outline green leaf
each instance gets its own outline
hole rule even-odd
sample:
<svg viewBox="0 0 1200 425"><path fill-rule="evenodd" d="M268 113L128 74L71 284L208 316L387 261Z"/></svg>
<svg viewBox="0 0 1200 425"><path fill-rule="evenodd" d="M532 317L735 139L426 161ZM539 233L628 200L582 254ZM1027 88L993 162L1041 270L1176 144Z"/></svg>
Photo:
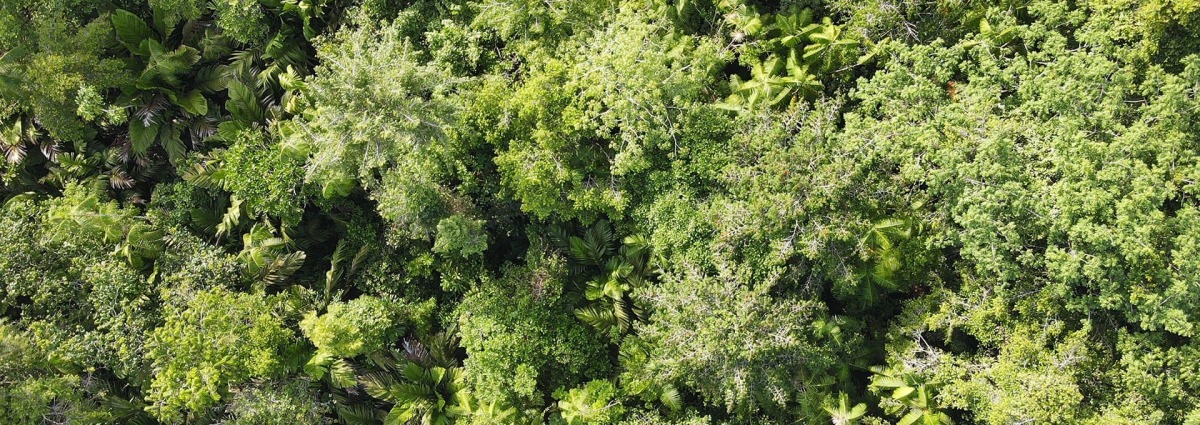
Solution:
<svg viewBox="0 0 1200 425"><path fill-rule="evenodd" d="M575 315L582 321L602 331L606 331L610 328L618 324L617 319L611 309L602 307L598 305L589 305L575 310Z"/></svg>
<svg viewBox="0 0 1200 425"><path fill-rule="evenodd" d="M154 123L148 126L144 126L142 122L138 120L131 120L129 126L129 134L133 152L140 154L146 153L156 140L158 135L160 124Z"/></svg>
<svg viewBox="0 0 1200 425"><path fill-rule="evenodd" d="M894 399L902 399L912 394L915 390L915 388L908 386L904 386L894 390L891 396Z"/></svg>
<svg viewBox="0 0 1200 425"><path fill-rule="evenodd" d="M381 372L371 372L362 377L361 382L367 393L372 397L383 400L391 400L391 389L396 383L394 378L389 374Z"/></svg>
<svg viewBox="0 0 1200 425"><path fill-rule="evenodd" d="M182 159L186 153L186 148L181 138L181 130L178 126L172 125L167 125L162 131L160 138L160 143L166 151L168 155L168 159L171 164L176 164L178 160Z"/></svg>
<svg viewBox="0 0 1200 425"><path fill-rule="evenodd" d="M992 33L993 29L989 22L985 19L981 19L979 23L979 30L980 34L986 35Z"/></svg>
<svg viewBox="0 0 1200 425"><path fill-rule="evenodd" d="M953 420L951 419L949 415L943 412L937 412L935 416L935 423L943 425L949 425L953 424Z"/></svg>
<svg viewBox="0 0 1200 425"><path fill-rule="evenodd" d="M877 376L871 385L876 387L883 388L897 388L907 386L906 382L898 378L887 376Z"/></svg>
<svg viewBox="0 0 1200 425"><path fill-rule="evenodd" d="M315 353L304 366L304 373L314 380L318 380L323 378L328 370L330 364L335 359L332 355L323 352Z"/></svg>
<svg viewBox="0 0 1200 425"><path fill-rule="evenodd" d="M202 91L208 93L214 93L226 89L229 83L230 77L228 67L224 65L207 65L199 68L194 75L192 79L192 85Z"/></svg>
<svg viewBox="0 0 1200 425"><path fill-rule="evenodd" d="M229 83L228 88L229 99L226 103L226 108L230 113L231 117L236 120L249 123L262 121L264 117L264 112L253 89L238 81L234 80Z"/></svg>
<svg viewBox="0 0 1200 425"><path fill-rule="evenodd" d="M342 404L338 403L336 409L338 418L344 423L349 425L368 424L374 425L379 423L379 419L375 409L371 406L367 406L356 404Z"/></svg>
<svg viewBox="0 0 1200 425"><path fill-rule="evenodd" d="M342 388L350 388L357 384L355 372L351 365L343 359L335 359L330 366L330 381L335 387Z"/></svg>
<svg viewBox="0 0 1200 425"><path fill-rule="evenodd" d="M847 419L856 419L861 417L866 414L867 407L865 403L858 403L852 408L847 417Z"/></svg>
<svg viewBox="0 0 1200 425"><path fill-rule="evenodd" d="M173 51L167 51L154 40L148 40L144 45L150 50L150 62L139 79L139 84L145 88L154 87L180 87L183 83L183 77L200 58L198 50L189 46L182 46Z"/></svg>
<svg viewBox="0 0 1200 425"><path fill-rule="evenodd" d="M416 415L416 409L409 405L404 405L396 404L389 412L384 421L384 425L402 425L407 423Z"/></svg>
<svg viewBox="0 0 1200 425"><path fill-rule="evenodd" d="M585 298L591 301L597 300L604 297L604 286L607 281L602 278L597 278L588 282L585 292Z"/></svg>
<svg viewBox="0 0 1200 425"><path fill-rule="evenodd" d="M143 41L156 36L152 28L136 15L123 9L117 9L111 17L111 21L119 42L126 46L132 52L141 56L147 56L150 52L142 45Z"/></svg>
<svg viewBox="0 0 1200 425"><path fill-rule="evenodd" d="M920 420L923 414L920 410L913 410L903 417L896 425L911 425L915 423Z"/></svg>
<svg viewBox="0 0 1200 425"><path fill-rule="evenodd" d="M623 289L618 281L614 279L609 279L604 285L603 290L603 294L608 297L615 300L620 300L623 296Z"/></svg>
<svg viewBox="0 0 1200 425"><path fill-rule="evenodd" d="M201 116L206 114L208 110L207 100L198 89L193 89L186 94L177 98L175 103L180 106L185 110L193 115Z"/></svg>
<svg viewBox="0 0 1200 425"><path fill-rule="evenodd" d="M672 385L666 385L661 392L659 399L669 410L677 411L683 408L683 402L681 396L676 388Z"/></svg>

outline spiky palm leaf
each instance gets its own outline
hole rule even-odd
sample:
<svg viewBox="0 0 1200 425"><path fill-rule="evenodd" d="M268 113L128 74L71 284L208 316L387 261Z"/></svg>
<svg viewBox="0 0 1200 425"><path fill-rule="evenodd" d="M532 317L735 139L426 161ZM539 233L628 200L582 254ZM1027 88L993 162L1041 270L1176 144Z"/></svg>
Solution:
<svg viewBox="0 0 1200 425"><path fill-rule="evenodd" d="M619 322L612 309L598 304L592 304L576 309L573 313L582 321L601 331L605 331L613 327L618 326Z"/></svg>
<svg viewBox="0 0 1200 425"><path fill-rule="evenodd" d="M13 163L18 163L24 160L26 156L26 141L30 140L23 124L20 120L16 120L12 125L0 129L0 150L2 150L8 162Z"/></svg>
<svg viewBox="0 0 1200 425"><path fill-rule="evenodd" d="M383 419L379 411L371 407L358 404L340 403L336 403L336 414L343 424L350 425L376 425Z"/></svg>
<svg viewBox="0 0 1200 425"><path fill-rule="evenodd" d="M665 384L662 388L659 394L659 401L670 410L675 411L681 410L683 406L683 400L677 388L671 384Z"/></svg>
<svg viewBox="0 0 1200 425"><path fill-rule="evenodd" d="M491 400L485 403L468 394L465 398L464 407L470 412L471 422L478 424L513 424L530 423L527 421L523 421L519 411L515 408L497 400Z"/></svg>
<svg viewBox="0 0 1200 425"><path fill-rule="evenodd" d="M180 169L180 176L186 181L194 186L206 189L216 189L220 187L220 160L210 155L201 155L198 161L193 162L190 167L185 167ZM214 151L213 154L217 154L221 151Z"/></svg>
<svg viewBox="0 0 1200 425"><path fill-rule="evenodd" d="M602 264L612 248L612 244L615 240L615 236L611 227L607 221L599 220L586 230L581 238L573 236L569 238L569 251L572 257L578 262L589 265L598 266Z"/></svg>
<svg viewBox="0 0 1200 425"><path fill-rule="evenodd" d="M158 423L145 410L145 406L132 400L115 396L104 397L102 404L103 409L112 415L113 422L134 425L152 425Z"/></svg>
<svg viewBox="0 0 1200 425"><path fill-rule="evenodd" d="M296 251L275 257L267 266L261 280L268 285L275 285L282 284L289 277L295 273L304 263L306 255L303 251Z"/></svg>
<svg viewBox="0 0 1200 425"><path fill-rule="evenodd" d="M216 236L220 238L231 233L240 223L243 214L242 202L239 198L231 197L230 204L222 216L217 228Z"/></svg>
<svg viewBox="0 0 1200 425"><path fill-rule="evenodd" d="M393 385L389 389L386 400L395 403L383 423L396 425L418 423L424 425L435 425L450 424L457 418L468 414L465 381L460 369L456 368L444 368L437 366L426 368L418 364L409 362L405 367L403 373L404 381Z"/></svg>
<svg viewBox="0 0 1200 425"><path fill-rule="evenodd" d="M358 385L356 370L351 363L344 359L336 359L331 362L329 369L329 373L330 383L339 388L350 388Z"/></svg>

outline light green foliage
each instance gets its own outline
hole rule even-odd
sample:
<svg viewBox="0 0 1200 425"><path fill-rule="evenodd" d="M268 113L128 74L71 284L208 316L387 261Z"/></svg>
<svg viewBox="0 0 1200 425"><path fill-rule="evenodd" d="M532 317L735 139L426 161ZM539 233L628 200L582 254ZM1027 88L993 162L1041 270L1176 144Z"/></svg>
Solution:
<svg viewBox="0 0 1200 425"><path fill-rule="evenodd" d="M123 208L114 200L108 199L94 186L72 185L66 189L63 197L56 200L49 210L50 238L65 242L98 244L105 243L116 243L123 238L125 231L125 222L134 221L135 211Z"/></svg>
<svg viewBox="0 0 1200 425"><path fill-rule="evenodd" d="M146 336L158 323L158 309L151 297L155 295L149 282L135 270L118 261L109 260L88 265L82 272L83 279L90 288L87 298L98 336L99 353L95 357L112 369L116 375L134 382L144 382L148 380L148 361L146 357Z"/></svg>
<svg viewBox="0 0 1200 425"><path fill-rule="evenodd" d="M100 94L94 86L86 85L81 85L76 94L76 99L78 103L76 114L86 121L101 121L107 124L122 124L127 118L127 112L125 109L113 108L108 108Z"/></svg>
<svg viewBox="0 0 1200 425"><path fill-rule="evenodd" d="M415 422L426 424L445 424L452 423L458 418L466 416L467 410L463 407L466 394L466 384L461 368L445 368L438 366L424 367L415 363L409 363L404 369L405 382L386 387L386 394L382 394L384 399L395 403L384 420L385 425L397 425Z"/></svg>
<svg viewBox="0 0 1200 425"><path fill-rule="evenodd" d="M833 378L826 374L834 363L834 351L819 342L806 323L823 315L820 304L805 300L770 299L770 284L745 285L744 277L727 273L716 276L705 276L694 273L681 276L666 275L661 285L649 288L635 296L644 299L654 310L649 322L636 328L640 340L627 341L622 347L625 386L636 392L651 390L656 383L679 382L709 401L743 418L766 412L779 413L792 407L797 399L810 404L813 400L803 400L802 388L807 385L819 385L822 380Z"/></svg>
<svg viewBox="0 0 1200 425"><path fill-rule="evenodd" d="M118 251L130 265L141 268L147 265L147 261L157 258L163 251L162 232L155 228L142 217L137 217L137 212L130 208L123 208L94 185L86 186L72 184L66 188L64 196L53 201L47 213L48 221L47 237L52 240L82 247L97 247L103 244L118 246Z"/></svg>
<svg viewBox="0 0 1200 425"><path fill-rule="evenodd" d="M622 214L630 202L625 185L626 176L649 169L651 152L678 151L675 122L682 108L695 101L704 85L709 83L721 53L706 40L674 34L660 22L646 21L646 15L635 12L645 5L630 4L609 25L558 49L559 55L539 62L509 97L501 100L500 123L490 141L500 148L496 160L506 186L514 191L524 210L536 216L593 217L595 213Z"/></svg>
<svg viewBox="0 0 1200 425"><path fill-rule="evenodd" d="M269 284L281 284L302 266L306 258L306 254L302 251L293 251L284 238L276 236L277 232L273 227L263 223L256 223L251 227L250 231L242 236L242 249L237 258L242 264L243 275L251 281Z"/></svg>
<svg viewBox="0 0 1200 425"><path fill-rule="evenodd" d="M432 302L421 305L411 305L370 296L362 296L347 302L335 302L330 304L326 312L319 316L314 312L310 312L299 324L305 335L316 346L319 351L337 357L350 358L377 350L386 345L391 345L404 330L406 324L404 318L424 316L432 306Z"/></svg>
<svg viewBox="0 0 1200 425"><path fill-rule="evenodd" d="M1005 348L997 358L976 360L996 372L989 385L972 387L969 396L987 400L987 407L973 407L987 423L1007 423L1027 415L1043 421L1060 420L1082 396L1084 380L1034 366L1064 362L1021 360L1019 370L1009 367L1005 349L1024 346L1023 336L1044 333L1049 325L1061 336L1083 331L1083 318L1101 315L1148 329L1190 336L1192 324L1180 304L1192 299L1176 289L1174 269L1190 261L1174 255L1188 235L1191 206L1171 206L1191 189L1181 181L1192 173L1190 146L1180 131L1190 125L1177 120L1195 98L1184 94L1194 89L1195 62L1188 60L1181 76L1170 76L1159 68L1138 71L1102 55L1068 51L1063 35L1035 26L1014 26L1015 36L1025 40L1032 65L1016 51L997 56L982 35L953 46L919 46L903 49L885 71L860 88L861 109L847 118L847 141L876 147L897 167L899 179L928 186L927 192L941 200L929 216L943 221L936 239L961 242L960 252L972 267L962 270L963 286L945 300L937 327L960 328L988 347ZM1053 388L1037 406L1059 405L1053 408L1032 407L1028 391L1006 388L1011 379L1042 382L1039 386ZM1168 412L1191 404L1177 397L1148 397ZM1094 400L1070 416L1101 415L1109 401ZM1036 348L1051 353L1068 350L1066 341L1045 342ZM1115 328L1092 328L1090 338L1115 339ZM952 81L960 71L976 74L969 82ZM1145 102L1128 103L1128 96L1140 96ZM991 26L1014 24L997 18ZM1168 301L1156 294L1178 293ZM1074 357L1088 358L1076 348ZM979 153L966 154L966 145Z"/></svg>
<svg viewBox="0 0 1200 425"><path fill-rule="evenodd" d="M948 425L953 423L952 419L944 412L940 411L934 399L934 386L921 381L919 377L899 373L879 367L875 367L871 369L874 374L871 387L881 393L881 405L887 413L901 417L898 424L918 424Z"/></svg>
<svg viewBox="0 0 1200 425"><path fill-rule="evenodd" d="M71 270L71 258L87 250L67 249L58 244L48 243L42 239L43 218L46 212L46 204L25 200L7 202L0 218L0 269L4 270L2 308L6 310L19 307L19 297L28 297L33 305L23 306L22 313L28 318L51 317L60 313L72 311L66 307L75 301L80 294L68 283L75 277Z"/></svg>
<svg viewBox="0 0 1200 425"><path fill-rule="evenodd" d="M299 223L303 210L301 184L303 180L303 158L275 143L269 143L262 133L257 131L238 132L230 147L219 157L224 160L214 178L220 186L245 203L250 210L280 220L283 227L292 228Z"/></svg>
<svg viewBox="0 0 1200 425"><path fill-rule="evenodd" d="M279 375L286 366L282 356L294 338L293 333L285 327L272 298L254 294L233 293L223 289L213 289L197 294L184 308L168 307L164 313L164 324L149 335L146 349L156 371L146 398L152 405L146 409L161 420L173 421L202 411L229 397L229 386L255 378L265 378Z"/></svg>
<svg viewBox="0 0 1200 425"><path fill-rule="evenodd" d="M708 416L702 416L694 413L668 418L657 412L653 411L632 411L618 424L625 425L706 425L713 423Z"/></svg>
<svg viewBox="0 0 1200 425"><path fill-rule="evenodd" d="M0 61L0 105L0 116L8 123L22 115L33 116L45 131L33 144L44 146L59 140L70 143L80 143L88 138L90 130L74 112L79 108L74 96L82 84L107 89L116 87L127 81L121 60L101 56L103 50L111 44L112 27L106 19L97 19L89 21L72 19L67 14L84 10L54 9L47 4L29 5L32 13L27 15L18 11L21 1L3 8L16 14L13 24L30 32L17 37L19 42L4 49L5 53ZM26 147L14 147L6 153L12 158L14 150L24 151Z"/></svg>
<svg viewBox="0 0 1200 425"><path fill-rule="evenodd" d="M610 382L603 380L589 381L582 388L574 388L567 392L555 395L559 398L558 407L563 418L569 425L592 424L612 424L623 415L624 409L617 399L619 394L615 386Z"/></svg>
<svg viewBox="0 0 1200 425"><path fill-rule="evenodd" d="M418 154L440 136L445 103L436 96L443 76L435 69L420 66L415 59L417 53L409 40L404 38L399 28L361 19L356 28L341 32L337 37L321 45L319 50L323 64L314 78L307 82L304 94L311 109L303 115L307 119L296 122L307 131L294 137L311 138L300 142L311 146L312 156L309 166L309 179L321 185L326 196L341 196L349 193L358 179L365 188L374 189L381 183L374 173L389 171L396 166L414 166L425 160Z"/></svg>
<svg viewBox="0 0 1200 425"><path fill-rule="evenodd" d="M494 400L486 403L479 403L468 396L469 417L468 415L469 423L477 425L498 425L515 423L519 423L528 417L520 414L515 408ZM535 419L541 420L540 416Z"/></svg>
<svg viewBox="0 0 1200 425"><path fill-rule="evenodd" d="M166 237L167 245L163 255L155 262L161 281L159 299L181 310L198 294L210 289L219 288L230 289L238 287L243 281L242 266L236 257L210 245L195 236L184 231L174 230Z"/></svg>
<svg viewBox="0 0 1200 425"><path fill-rule="evenodd" d="M539 407L546 393L560 386L573 386L582 382L583 376L594 376L608 369L607 361L595 355L605 349L594 333L572 317L568 308L572 301L564 296L561 278L565 272L563 260L552 257L535 257L536 262L523 267L508 269L501 278L484 280L477 288L468 293L456 312L463 346L466 350L465 374L475 396L485 404L493 400L515 406Z"/></svg>
<svg viewBox="0 0 1200 425"><path fill-rule="evenodd" d="M268 26L267 22L268 16L264 7L258 0L215 0L213 4L217 17L217 24L232 38L240 42L252 44L264 41L267 36Z"/></svg>
<svg viewBox="0 0 1200 425"><path fill-rule="evenodd" d="M325 417L330 407L329 403L318 400L310 390L308 381L301 379L293 379L286 381L271 381L239 387L231 390L232 396L225 408L228 419L219 422L222 424L235 425L316 425L329 423Z"/></svg>
<svg viewBox="0 0 1200 425"><path fill-rule="evenodd" d="M724 20L731 27L730 42L741 47L741 62L751 68L751 78L744 81L736 74L731 77L731 94L727 101L733 107L761 108L787 104L793 98L812 100L826 88L822 80L830 80L856 63L862 63L869 59L869 55L860 56L863 40L853 34L844 34L841 26L835 24L827 17L815 23L812 10L795 8L772 15L762 15L752 6L737 0L725 0L720 3L720 10L726 13Z"/></svg>
<svg viewBox="0 0 1200 425"><path fill-rule="evenodd" d="M603 22L608 12L614 9L617 3L609 0L593 0L564 3L548 3L531 0L487 0L477 3L480 11L472 26L494 32L505 42L513 45L513 50L523 55L532 55L552 49L575 34L585 32Z"/></svg>
<svg viewBox="0 0 1200 425"><path fill-rule="evenodd" d="M839 393L837 403L828 402L824 407L825 411L830 415L831 422L835 425L850 425L859 423L859 419L866 413L867 407L865 403L858 403L851 406L848 397L845 393Z"/></svg>
<svg viewBox="0 0 1200 425"><path fill-rule="evenodd" d="M167 26L173 26L180 20L192 20L200 18L206 10L205 1L199 0L148 0L147 3L154 11L155 15L161 16Z"/></svg>
<svg viewBox="0 0 1200 425"><path fill-rule="evenodd" d="M44 225L26 214L46 212L45 206L29 202L12 202L7 206L4 223L8 231L0 233L4 257L0 264L5 270L4 286L0 288L0 310L18 306L32 342L62 370L78 371L93 362L102 362L116 375L134 382L146 379L147 374L142 341L144 332L154 327L158 315L149 298L153 291L149 282L126 259L119 244L105 241L100 230L93 234L83 231L72 221L67 228ZM20 306L20 299L26 297L37 302L38 308ZM49 210L62 209L65 205L52 205Z"/></svg>
<svg viewBox="0 0 1200 425"><path fill-rule="evenodd" d="M455 254L465 258L483 252L487 247L487 236L483 229L484 222L480 220L473 220L457 215L440 220L437 227L437 234L433 248L435 252L446 254Z"/></svg>
<svg viewBox="0 0 1200 425"><path fill-rule="evenodd" d="M61 413L56 414L51 411L51 403L57 398L67 401L77 400L78 377L70 375L61 375L54 373L39 360L45 355L30 344L27 336L9 324L0 324L0 375L4 385L0 385L0 419L7 423L37 423L47 417L62 417Z"/></svg>
<svg viewBox="0 0 1200 425"><path fill-rule="evenodd" d="M423 240L434 235L440 220L467 207L446 183L445 155L452 153L454 148L446 145L443 127L453 110L446 93L454 83L443 70L419 63L420 54L398 25L379 24L359 15L354 25L319 47L321 66L302 92L308 107L286 132L290 144L310 153L307 180L319 186L323 196L330 198L346 196L359 187L367 190L377 201L380 215L391 222L396 234Z"/></svg>

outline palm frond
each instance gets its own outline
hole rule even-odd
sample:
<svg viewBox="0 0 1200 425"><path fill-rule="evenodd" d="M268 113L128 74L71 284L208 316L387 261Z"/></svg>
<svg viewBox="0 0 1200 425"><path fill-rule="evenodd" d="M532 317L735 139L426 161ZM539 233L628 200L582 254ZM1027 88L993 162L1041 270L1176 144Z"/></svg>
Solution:
<svg viewBox="0 0 1200 425"><path fill-rule="evenodd" d="M330 382L337 388L351 388L358 384L356 373L352 365L344 359L336 359L330 364L329 373Z"/></svg>
<svg viewBox="0 0 1200 425"><path fill-rule="evenodd" d="M603 307L599 305L593 304L575 310L574 313L580 320L602 331L617 326L618 320L611 309Z"/></svg>
<svg viewBox="0 0 1200 425"><path fill-rule="evenodd" d="M675 411L682 409L683 405L682 397L675 386L667 383L662 389L659 396L659 400L670 410Z"/></svg>
<svg viewBox="0 0 1200 425"><path fill-rule="evenodd" d="M403 349L407 360L422 365L433 365L433 359L425 345L414 339L406 338L403 343Z"/></svg>
<svg viewBox="0 0 1200 425"><path fill-rule="evenodd" d="M398 384L395 378L389 373L378 371L371 371L360 376L359 383L363 385L368 395L378 399L391 401L391 388Z"/></svg>
<svg viewBox="0 0 1200 425"><path fill-rule="evenodd" d="M337 403L336 411L338 417L344 425L375 425L379 423L382 418L378 411L372 407L356 404L349 404Z"/></svg>
<svg viewBox="0 0 1200 425"><path fill-rule="evenodd" d="M155 94L141 107L136 110L133 116L141 121L142 127L149 127L155 124L163 121L163 114L170 108L170 101L164 96L160 94Z"/></svg>
<svg viewBox="0 0 1200 425"><path fill-rule="evenodd" d="M306 255L303 251L297 251L278 256L267 266L265 274L261 280L265 283L271 285L281 284L301 267L305 261Z"/></svg>

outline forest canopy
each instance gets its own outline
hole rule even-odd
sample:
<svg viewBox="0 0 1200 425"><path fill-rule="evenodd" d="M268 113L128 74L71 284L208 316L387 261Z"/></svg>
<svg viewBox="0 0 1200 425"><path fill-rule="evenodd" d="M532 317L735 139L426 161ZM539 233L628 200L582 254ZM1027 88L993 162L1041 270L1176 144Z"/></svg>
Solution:
<svg viewBox="0 0 1200 425"><path fill-rule="evenodd" d="M0 424L528 424L581 425L832 424L837 425L1200 424L1200 264L1200 2L1192 0L571 0L2 0L0 15Z"/></svg>

